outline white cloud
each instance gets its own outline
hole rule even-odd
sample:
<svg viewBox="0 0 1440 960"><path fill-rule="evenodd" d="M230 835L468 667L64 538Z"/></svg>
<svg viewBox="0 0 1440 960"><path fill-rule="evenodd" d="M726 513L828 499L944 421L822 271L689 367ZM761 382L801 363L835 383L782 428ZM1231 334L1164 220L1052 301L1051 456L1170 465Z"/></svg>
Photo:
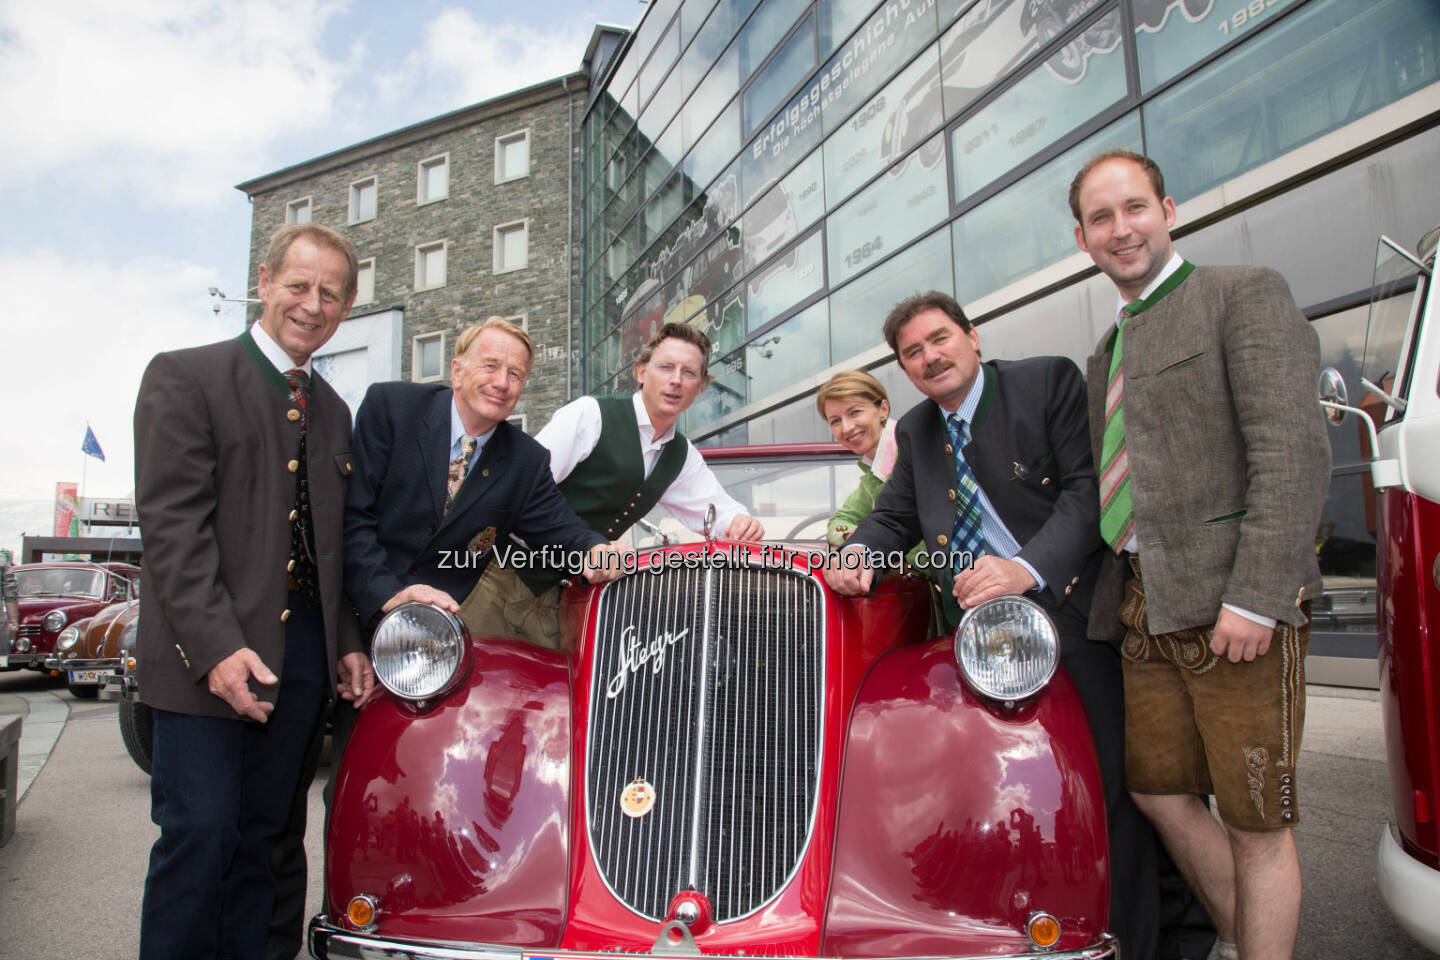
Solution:
<svg viewBox="0 0 1440 960"><path fill-rule="evenodd" d="M476 19L468 10L450 7L425 24L419 48L405 59L400 69L379 74L374 79L377 91L392 104L423 92L431 115L460 107L577 71L595 21L570 17L565 24L537 27L514 22L487 23Z"/></svg>
<svg viewBox="0 0 1440 960"><path fill-rule="evenodd" d="M320 44L321 30L342 5L324 0L276 0L270 3L231 3L224 0L69 0L60 3L0 3L0 129L8 130L5 164L0 169L0 187L31 184L59 171L74 171L102 159L85 173L93 180L134 184L153 202L172 205L218 202L217 183L230 184L264 167L266 146L279 137L329 122L334 97L349 67L326 59Z"/></svg>
<svg viewBox="0 0 1440 960"><path fill-rule="evenodd" d="M215 269L151 256L116 265L74 261L49 251L31 256L0 259L0 289L7 290L5 349L0 356L0 380L4 394L5 454L0 459L0 506L51 498L56 481L79 481L84 471L88 496L125 496L133 489L133 445L131 419L141 374L155 352L208 342L237 334L244 323L240 310L215 316L204 291L218 279ZM106 462L84 457L79 450L88 420L104 450ZM0 546L18 547L20 529L0 529Z"/></svg>

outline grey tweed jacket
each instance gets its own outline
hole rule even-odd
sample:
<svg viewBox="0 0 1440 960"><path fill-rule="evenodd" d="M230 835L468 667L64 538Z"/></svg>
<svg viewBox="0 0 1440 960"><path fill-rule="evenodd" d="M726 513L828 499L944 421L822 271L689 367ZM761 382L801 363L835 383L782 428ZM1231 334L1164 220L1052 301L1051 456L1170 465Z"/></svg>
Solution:
<svg viewBox="0 0 1440 960"><path fill-rule="evenodd" d="M1208 625L1217 619L1222 602L1290 624L1304 622L1300 604L1322 590L1314 540L1329 482L1330 448L1316 393L1319 339L1297 307L1282 276L1271 268L1199 267L1170 294L1127 324L1124 341L1126 439L1139 555L1144 575L1150 631L1157 633ZM1123 592L1123 560L1107 550L1091 608L1090 637L1118 643L1125 633L1117 615ZM1088 361L1088 388L1092 447L1098 471L1112 336L1105 335Z"/></svg>

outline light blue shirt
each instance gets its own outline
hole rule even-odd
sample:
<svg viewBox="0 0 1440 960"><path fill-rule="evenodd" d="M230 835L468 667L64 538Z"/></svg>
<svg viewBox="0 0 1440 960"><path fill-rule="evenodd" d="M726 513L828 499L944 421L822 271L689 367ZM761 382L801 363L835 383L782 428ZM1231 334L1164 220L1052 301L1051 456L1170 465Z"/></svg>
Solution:
<svg viewBox="0 0 1440 960"><path fill-rule="evenodd" d="M462 439L468 435L465 430L455 401L452 394L451 415L451 442L449 456L451 463L460 456L462 449ZM476 438L476 447L470 462L474 462L478 460L487 442L494 432L495 427Z"/></svg>
<svg viewBox="0 0 1440 960"><path fill-rule="evenodd" d="M1045 581L1031 564L1018 556L1020 546L1003 522L987 496L983 486L976 484L981 511L981 532L990 553L1001 558L1014 560L1027 570L1036 581L1036 590L1044 590ZM946 415L952 412L957 412L965 423L968 436L983 392L984 371L981 367L965 397L956 411L942 411ZM963 451L957 450L955 455L963 457Z"/></svg>

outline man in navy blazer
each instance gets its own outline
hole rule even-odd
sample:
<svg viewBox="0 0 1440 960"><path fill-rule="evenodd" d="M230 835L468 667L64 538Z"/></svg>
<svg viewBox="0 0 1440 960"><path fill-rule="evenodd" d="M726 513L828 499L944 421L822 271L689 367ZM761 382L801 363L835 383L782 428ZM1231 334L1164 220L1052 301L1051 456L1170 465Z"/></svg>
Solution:
<svg viewBox="0 0 1440 960"><path fill-rule="evenodd" d="M983 549L971 567L941 578L947 615L954 622L961 611L1002 595L1025 595L1042 606L1056 623L1061 642L1061 660L1082 698L1096 746L1105 794L1111 853L1111 930L1119 936L1127 957L1154 957L1159 911L1154 836L1125 789L1123 697L1119 653L1112 645L1086 639L1090 602L1104 545L1099 533L1097 479L1091 456L1084 381L1076 364L1064 357L1042 356L1016 361L980 361L978 333L953 297L933 291L901 301L886 318L884 336L910 380L927 398L906 413L897 425L898 460L870 515L857 526L844 550L903 551L922 538L928 551L946 553L965 549L955 541L957 508L967 497L958 475L957 449L978 487ZM850 596L869 590L875 572L863 566L854 569L826 568L825 579L839 593ZM946 421L952 413L965 422L958 444Z"/></svg>
<svg viewBox="0 0 1440 960"><path fill-rule="evenodd" d="M451 367L451 386L402 382L377 383L370 388L358 412L351 443L354 463L345 512L344 579L346 591L365 629L373 629L383 613L406 601L428 602L455 613L493 556L492 545L508 542L513 533L532 547L553 546L587 557L581 572L592 584L613 579L621 572L618 552L574 514L552 480L547 450L507 421L532 370L533 346L525 331L496 316L461 332Z"/></svg>

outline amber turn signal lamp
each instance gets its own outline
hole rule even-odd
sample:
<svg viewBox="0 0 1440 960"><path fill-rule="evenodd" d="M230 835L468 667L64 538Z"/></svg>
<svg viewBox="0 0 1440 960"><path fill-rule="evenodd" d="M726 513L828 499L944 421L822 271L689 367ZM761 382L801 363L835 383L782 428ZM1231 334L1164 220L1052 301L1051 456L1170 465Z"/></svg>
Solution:
<svg viewBox="0 0 1440 960"><path fill-rule="evenodd" d="M1059 941L1061 929L1058 921L1052 916L1046 913L1041 912L1032 915L1027 924L1027 933L1034 944L1041 948L1051 948Z"/></svg>
<svg viewBox="0 0 1440 960"><path fill-rule="evenodd" d="M361 929L369 928L374 924L378 911L378 904L375 898L364 894L352 897L347 906L347 918L354 927Z"/></svg>

